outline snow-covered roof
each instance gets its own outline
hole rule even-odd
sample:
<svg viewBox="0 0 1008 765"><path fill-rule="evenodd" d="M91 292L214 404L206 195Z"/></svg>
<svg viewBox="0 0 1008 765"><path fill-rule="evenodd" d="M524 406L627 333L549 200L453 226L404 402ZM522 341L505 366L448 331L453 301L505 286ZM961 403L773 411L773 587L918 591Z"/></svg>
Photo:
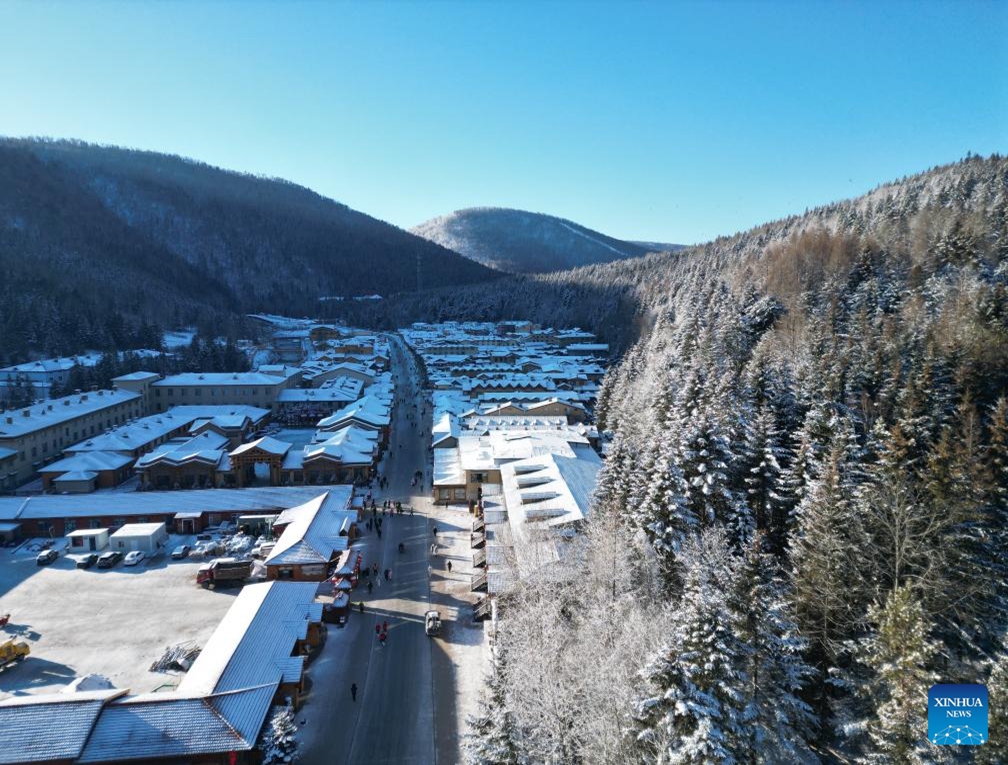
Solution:
<svg viewBox="0 0 1008 765"><path fill-rule="evenodd" d="M462 469L458 448L453 448L434 449L433 482L433 486L456 486L465 484L465 475Z"/></svg>
<svg viewBox="0 0 1008 765"><path fill-rule="evenodd" d="M103 390L54 399L41 404L37 404L17 410L10 410L0 414L0 438L16 438L87 415L93 414L113 406L139 400L140 394L122 390Z"/></svg>
<svg viewBox="0 0 1008 765"><path fill-rule="evenodd" d="M122 700L108 705L101 713L77 762L81 763L174 758L187 758L193 755L247 751L253 748L269 711L278 685L274 683L207 696L187 696L177 693L153 693Z"/></svg>
<svg viewBox="0 0 1008 765"><path fill-rule="evenodd" d="M250 451L256 450L278 456L284 455L292 448L292 444L274 438L270 436L264 436L251 442L243 444L235 449L230 453L232 457L240 455Z"/></svg>
<svg viewBox="0 0 1008 765"><path fill-rule="evenodd" d="M509 524L519 569L524 576L544 564L558 559L562 555L564 536L556 531L559 527L582 522L588 518L592 493L602 461L591 449L580 449L575 457L547 453L501 466L501 477Z"/></svg>
<svg viewBox="0 0 1008 765"><path fill-rule="evenodd" d="M212 431L206 431L192 438L173 440L162 444L138 459L135 464L136 470L142 470L155 465L165 465L176 467L187 464L200 463L214 466L225 471L230 469L230 459L226 450L230 440L225 436Z"/></svg>
<svg viewBox="0 0 1008 765"><path fill-rule="evenodd" d="M52 463L39 469L38 473L64 473L85 471L90 472L95 471L99 472L119 469L133 462L132 457L115 452L95 451L89 451L75 454Z"/></svg>
<svg viewBox="0 0 1008 765"><path fill-rule="evenodd" d="M69 471L53 479L53 483L66 483L86 481L97 479L98 473L91 471L81 470L79 471Z"/></svg>
<svg viewBox="0 0 1008 765"><path fill-rule="evenodd" d="M260 370L259 372L221 373L199 372L170 375L153 383L153 387L210 386L224 387L229 386L276 386L284 383L287 378L299 372L296 368L284 367L285 372L268 372Z"/></svg>
<svg viewBox="0 0 1008 765"><path fill-rule="evenodd" d="M253 487L241 489L220 489L196 491L180 491L113 493L101 493L86 495L43 495L24 497L0 496L0 520L30 520L56 518L107 517L130 517L156 515L173 515L178 512L209 513L225 514L278 511L299 505L330 490L342 490L350 487L315 486L311 487Z"/></svg>
<svg viewBox="0 0 1008 765"><path fill-rule="evenodd" d="M331 415L319 421L317 427L321 429L335 429L353 421L376 428L389 425L391 420L388 403L372 395L367 395Z"/></svg>
<svg viewBox="0 0 1008 765"><path fill-rule="evenodd" d="M19 695L0 701L0 764L29 763L64 760L73 761L79 756L107 700L125 694L126 690L107 690L65 694Z"/></svg>
<svg viewBox="0 0 1008 765"><path fill-rule="evenodd" d="M269 556L265 561L265 565L299 565L329 562L334 552L348 549L347 537L341 537L340 532L344 519L349 515L356 517L356 511L349 510L353 486L340 486L331 490L297 508L291 508L284 516L292 519L281 535Z"/></svg>
<svg viewBox="0 0 1008 765"><path fill-rule="evenodd" d="M122 526L121 528L110 535L110 539L143 538L159 535L165 531L165 525L162 521L161 523L129 523Z"/></svg>
<svg viewBox="0 0 1008 765"><path fill-rule="evenodd" d="M281 679L287 683L298 683L302 674L304 657L291 655L296 641L305 639L309 621L320 621L321 613L314 605L317 582L281 582L273 581L245 586L178 686L179 693L203 694L240 689Z"/></svg>

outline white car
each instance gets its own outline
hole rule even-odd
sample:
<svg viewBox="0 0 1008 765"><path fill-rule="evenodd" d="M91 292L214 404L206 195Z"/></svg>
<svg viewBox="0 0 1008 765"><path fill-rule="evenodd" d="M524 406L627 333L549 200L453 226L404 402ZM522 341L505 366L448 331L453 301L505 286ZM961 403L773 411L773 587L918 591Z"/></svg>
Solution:
<svg viewBox="0 0 1008 765"><path fill-rule="evenodd" d="M125 557L124 562L124 566L135 566L144 560L145 556L144 552L139 550L129 552Z"/></svg>

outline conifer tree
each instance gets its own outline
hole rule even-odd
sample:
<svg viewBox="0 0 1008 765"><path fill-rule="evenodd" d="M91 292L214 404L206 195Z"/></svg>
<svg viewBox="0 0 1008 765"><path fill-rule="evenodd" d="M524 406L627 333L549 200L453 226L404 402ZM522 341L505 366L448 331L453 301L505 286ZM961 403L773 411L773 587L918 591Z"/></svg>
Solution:
<svg viewBox="0 0 1008 765"><path fill-rule="evenodd" d="M745 647L734 633L726 596L735 583L737 565L732 559L724 532L716 528L705 530L697 540L691 540L682 551L683 595L673 615L668 640L641 672L644 681L643 698L634 706L634 732L641 759L683 763L738 762L746 756L746 742L743 689L748 681L745 662Z"/></svg>
<svg viewBox="0 0 1008 765"><path fill-rule="evenodd" d="M803 658L807 642L800 636L789 605L790 594L780 576L775 558L761 549L762 534L757 536L744 553L729 604L737 637L746 648L744 658L748 683L742 690L745 703L743 717L746 721L748 761L754 763L800 763L818 761L806 744L815 725L812 710L799 695L813 672Z"/></svg>
<svg viewBox="0 0 1008 765"><path fill-rule="evenodd" d="M890 592L884 604L874 604L867 615L876 630L865 643L863 659L877 674L869 689L876 715L868 726L873 750L868 759L873 762L924 763L932 761L930 746L922 732L927 730L928 689L938 677L931 671L931 663L938 650L938 644L929 637L930 628L917 595L910 586L900 585Z"/></svg>

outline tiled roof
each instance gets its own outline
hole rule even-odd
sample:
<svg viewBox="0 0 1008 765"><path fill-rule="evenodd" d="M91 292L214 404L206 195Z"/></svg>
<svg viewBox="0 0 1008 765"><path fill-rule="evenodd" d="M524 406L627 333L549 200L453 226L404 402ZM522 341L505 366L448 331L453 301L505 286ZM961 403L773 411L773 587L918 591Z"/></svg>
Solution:
<svg viewBox="0 0 1008 765"><path fill-rule="evenodd" d="M338 487L296 509L292 508L284 515L293 518L282 533L270 555L265 561L266 565L289 565L327 563L331 558L334 551L346 550L348 542L347 537L340 537L340 531L347 515L355 516L355 512L348 509L352 495L352 487Z"/></svg>
<svg viewBox="0 0 1008 765"><path fill-rule="evenodd" d="M70 694L49 694L34 696L17 696L0 702L0 765L59 760L72 760L78 757L100 713L106 699L126 692L122 690Z"/></svg>
<svg viewBox="0 0 1008 765"><path fill-rule="evenodd" d="M78 762L127 762L132 760L189 756L201 754L247 751L253 748L271 705L276 688L274 683L203 697L189 697L176 693L147 694L108 705L101 714Z"/></svg>

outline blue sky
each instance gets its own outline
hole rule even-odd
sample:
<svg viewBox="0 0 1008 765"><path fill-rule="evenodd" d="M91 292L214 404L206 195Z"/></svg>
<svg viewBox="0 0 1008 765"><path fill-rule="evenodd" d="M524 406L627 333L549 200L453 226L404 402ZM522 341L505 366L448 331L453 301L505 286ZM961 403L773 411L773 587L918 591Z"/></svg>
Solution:
<svg viewBox="0 0 1008 765"><path fill-rule="evenodd" d="M1008 2L855 2L571 3L563 2L289 3L56 3L0 2L0 134L67 137L187 155L223 167L287 178L404 228L464 206L505 206L558 214L617 237L689 243L702 241L870 189L879 183L975 153L1008 152Z"/></svg>

